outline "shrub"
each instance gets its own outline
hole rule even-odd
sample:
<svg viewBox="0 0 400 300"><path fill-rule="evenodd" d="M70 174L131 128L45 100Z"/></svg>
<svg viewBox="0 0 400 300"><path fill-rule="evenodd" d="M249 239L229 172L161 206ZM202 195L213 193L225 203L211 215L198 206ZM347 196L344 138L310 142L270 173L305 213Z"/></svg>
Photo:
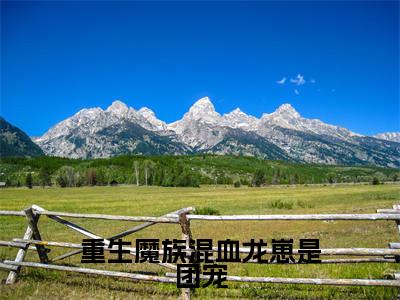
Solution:
<svg viewBox="0 0 400 300"><path fill-rule="evenodd" d="M240 181L235 181L234 183L234 187L237 188L239 188L241 185Z"/></svg>
<svg viewBox="0 0 400 300"><path fill-rule="evenodd" d="M375 177L374 177L372 181L372 185L379 185L380 183L379 178Z"/></svg>
<svg viewBox="0 0 400 300"><path fill-rule="evenodd" d="M279 200L277 200L270 203L269 204L269 208L276 209L293 209L294 204L292 203L294 202L286 202Z"/></svg>
<svg viewBox="0 0 400 300"><path fill-rule="evenodd" d="M75 172L73 168L69 166L62 166L57 172L56 178L56 182L61 186L59 187L71 187L75 186L75 180L76 180L75 176Z"/></svg>
<svg viewBox="0 0 400 300"><path fill-rule="evenodd" d="M204 207L200 208L196 208L196 211L195 209L194 214L201 215L220 215L220 213L217 209L210 207Z"/></svg>

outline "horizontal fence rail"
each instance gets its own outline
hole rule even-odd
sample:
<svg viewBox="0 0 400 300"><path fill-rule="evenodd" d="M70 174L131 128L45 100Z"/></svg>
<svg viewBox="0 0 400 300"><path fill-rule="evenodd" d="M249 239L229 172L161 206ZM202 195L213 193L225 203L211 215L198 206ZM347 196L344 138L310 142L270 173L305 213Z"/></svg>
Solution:
<svg viewBox="0 0 400 300"><path fill-rule="evenodd" d="M357 220L389 220L400 221L400 212L390 212L393 210L379 210L384 212L380 213L366 214L317 214L285 215L222 215L189 215L186 217L190 220L225 221L253 221L284 220L292 221L295 220L320 220L324 221L337 220L348 220L352 221ZM49 211L34 211L39 215L92 219L113 220L122 221L143 222L166 223L179 223L178 215L169 214L169 216L161 217L133 216L124 216L100 214L86 214L62 212ZM19 216L25 216L24 211L5 211L0 211L0 215Z"/></svg>
<svg viewBox="0 0 400 300"><path fill-rule="evenodd" d="M112 220L121 221L144 222L167 223L179 223L178 218L168 217L157 217L135 216L117 216L113 215L93 214L89 214L67 213L63 212L45 211L39 211L36 213L40 215L57 216L61 217L82 218L89 219Z"/></svg>
<svg viewBox="0 0 400 300"><path fill-rule="evenodd" d="M266 220L264 221L273 220L328 220L370 220L400 220L400 214L390 214L377 213L373 214L319 214L297 215L227 215L223 216L211 215L189 215L188 218L190 220L196 220L219 221L237 221Z"/></svg>
<svg viewBox="0 0 400 300"><path fill-rule="evenodd" d="M0 210L0 215L11 216L20 216L25 217L25 212L23 211L8 211Z"/></svg>
<svg viewBox="0 0 400 300"><path fill-rule="evenodd" d="M321 255L355 256L400 256L400 248L391 249L383 248L326 248L321 250L320 256ZM21 248L25 247L27 244L68 248L82 249L84 247L80 244L75 243L57 242L51 241L35 240L13 239L13 241L0 241L0 246L7 246ZM247 254L251 252L250 248L239 248L238 252L243 254ZM262 249L266 254L273 254L273 250L269 248ZM126 247L122 247L123 250L129 250L135 252L137 248ZM104 250L114 250L118 249L117 245L109 249L108 246L104 246ZM293 249L291 254L295 255L300 254L299 251L301 249ZM214 252L218 252L218 247L213 247L211 251ZM158 250L159 255L163 255L164 251L162 250ZM187 252L195 252L196 250L187 249Z"/></svg>
<svg viewBox="0 0 400 300"><path fill-rule="evenodd" d="M290 278L268 277L253 277L231 276L226 276L226 281L246 282L261 283L270 283L293 284L325 285L352 286L377 286L396 287L400 287L400 281L392 280L384 280L362 279L325 279L303 278ZM173 273L166 273L166 277L176 278L177 274ZM207 280L211 277L203 275L199 275L201 279Z"/></svg>
<svg viewBox="0 0 400 300"><path fill-rule="evenodd" d="M73 266L56 265L54 262L82 253L83 249L82 244L64 242L44 241L41 237L38 226L39 216L45 216L87 237L104 240L104 250L109 251L117 249L117 245L109 248L110 240L124 237L159 223L171 223L180 225L182 232L182 239L186 240L187 246L192 236L190 225L190 221L302 221L395 221L400 232L400 205L394 205L392 209L378 209L377 213L361 214L326 214L252 215L199 215L191 214L195 209L190 207L177 210L159 217L139 216L127 216L62 212L46 210L36 205L21 211L14 211L0 210L0 216L16 216L25 217L28 223L24 238L15 238L10 241L0 241L0 246L19 248L15 261L5 260L0 263L0 268L9 271L6 283L13 284L22 267L42 268L61 271L74 272L92 275L100 275L138 281L142 281L166 283L177 283L176 273L165 272L165 276L156 276L122 272L93 269ZM350 263L400 263L400 242L390 242L387 248L331 248L321 249L320 256L343 256L347 258L339 258L321 259L321 263L327 264ZM400 273L394 273L391 279L344 279L256 277L226 276L226 281L239 282L323 285L400 287ZM110 237L105 238L63 218L74 218L121 221L144 222ZM44 247L57 247L74 249L72 251L49 260L47 256L48 249ZM38 253L40 262L24 262L27 250L34 250ZM168 263L157 263L161 266L176 272L176 265ZM182 299L190 299L190 289L182 288ZM121 247L134 257L137 249L133 247ZM242 247L236 250L241 254L251 253L250 248ZM264 248L265 254L273 254L273 249ZM299 249L293 249L292 255L299 254ZM187 248L184 252L189 253L194 250ZM257 260L251 259L248 263L257 263ZM211 250L216 253L219 249L215 247ZM209 279L209 277L201 275L201 279ZM159 250L159 254L163 256L163 250Z"/></svg>
<svg viewBox="0 0 400 300"><path fill-rule="evenodd" d="M168 283L176 283L176 279L167 277L155 276L122 272L113 271L101 270L86 268L75 267L55 265L37 263L35 262L18 262L6 260L5 259L4 264L13 266L17 266L34 267L54 270L74 272L97 275L101 275L113 277L117 277L131 279L137 281L150 281Z"/></svg>
<svg viewBox="0 0 400 300"><path fill-rule="evenodd" d="M322 285L359 286L375 286L400 287L400 281L396 280L385 280L363 279L325 279L303 278L290 278L268 277L252 277L230 276L226 276L226 281L263 283L301 284ZM16 262L7 260L3 262L7 265L33 267L55 270L74 272L123 278L131 279L137 281L150 281L166 283L176 283L176 273L166 273L165 277L129 273L125 272L110 271L66 266L51 265L32 262ZM209 279L209 276L200 275L200 278L205 280Z"/></svg>

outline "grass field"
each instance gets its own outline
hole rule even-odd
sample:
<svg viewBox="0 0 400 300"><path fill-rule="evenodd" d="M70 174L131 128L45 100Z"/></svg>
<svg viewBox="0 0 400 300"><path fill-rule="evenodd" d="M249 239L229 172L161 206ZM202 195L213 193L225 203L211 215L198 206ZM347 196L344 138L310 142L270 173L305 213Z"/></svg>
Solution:
<svg viewBox="0 0 400 300"><path fill-rule="evenodd" d="M131 186L58 189L0 189L0 210L20 210L33 204L55 211L98 213L122 215L139 215L158 216L187 206L215 208L222 214L347 213L374 213L377 208L389 208L400 201L400 185L325 186L248 188L216 187L186 188L136 187ZM321 248L340 247L387 247L387 242L400 240L394 221L336 221L330 222L312 221L212 222L192 221L193 238L237 239L242 242L262 238L270 243L272 238L293 238L296 244L300 238L319 238ZM150 283L135 283L125 280L88 276L71 273L24 268L17 284L10 286L0 285L0 299L134 299L153 298L176 299L181 292L174 286ZM397 297L398 289L367 287L345 287L228 283L229 289L204 288L196 290L194 297L201 299L226 298L310 299L391 299ZM228 268L228 275L257 276L339 278L370 278L383 279L385 273L399 272L400 268L394 264L370 264L322 265L277 265L231 264ZM82 236L43 216L39 224L44 240L82 243ZM135 223L74 219L75 222L103 236L110 236L130 227ZM180 238L180 227L175 224L158 224L125 238L133 243L135 238ZM18 237L22 238L26 225L23 218L13 217L0 217L0 240L10 240ZM160 273L166 270L154 265L144 264L100 264L85 266L125 271L145 270ZM13 259L17 250L4 247L0 249L0 259ZM53 247L49 257L54 257L68 250ZM69 264L80 265L80 255L63 261ZM30 261L37 261L37 253L30 252L26 258ZM7 273L0 270L0 278L5 280Z"/></svg>

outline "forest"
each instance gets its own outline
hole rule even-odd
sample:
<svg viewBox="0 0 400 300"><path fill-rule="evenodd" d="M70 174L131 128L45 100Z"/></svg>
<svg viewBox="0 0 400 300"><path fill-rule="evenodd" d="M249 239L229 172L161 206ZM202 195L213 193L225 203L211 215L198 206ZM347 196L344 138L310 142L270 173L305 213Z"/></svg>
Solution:
<svg viewBox="0 0 400 300"><path fill-rule="evenodd" d="M281 161L265 160L252 157L205 155L194 155L190 156L122 156L105 159L94 159L88 160L53 157L21 158L0 158L0 181L11 187L28 186L54 186L67 187L117 185L122 184L149 185L170 187L174 186L178 187L223 184L238 187L242 185L253 186L274 185L313 184L354 183L364 182L378 184L387 181L397 181L400 175L400 171L396 169L361 166L341 166L291 163Z"/></svg>

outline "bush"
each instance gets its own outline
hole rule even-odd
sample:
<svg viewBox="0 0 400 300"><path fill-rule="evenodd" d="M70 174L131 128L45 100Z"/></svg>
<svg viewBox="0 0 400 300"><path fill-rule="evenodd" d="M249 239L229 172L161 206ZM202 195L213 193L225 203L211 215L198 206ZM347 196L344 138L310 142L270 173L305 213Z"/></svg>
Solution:
<svg viewBox="0 0 400 300"><path fill-rule="evenodd" d="M75 172L73 168L69 166L63 166L57 171L56 180L60 187L74 187L76 178L75 177Z"/></svg>
<svg viewBox="0 0 400 300"><path fill-rule="evenodd" d="M372 181L372 185L379 185L380 183L379 178L375 177L374 177Z"/></svg>
<svg viewBox="0 0 400 300"><path fill-rule="evenodd" d="M201 215L220 215L220 213L217 209L210 207L204 207L202 208L196 208L194 212L194 214Z"/></svg>
<svg viewBox="0 0 400 300"><path fill-rule="evenodd" d="M234 183L234 187L237 188L239 188L241 185L240 181L235 181Z"/></svg>
<svg viewBox="0 0 400 300"><path fill-rule="evenodd" d="M269 208L276 209L293 209L294 204L292 203L294 202L284 202L280 200L277 200L270 203L269 204Z"/></svg>

